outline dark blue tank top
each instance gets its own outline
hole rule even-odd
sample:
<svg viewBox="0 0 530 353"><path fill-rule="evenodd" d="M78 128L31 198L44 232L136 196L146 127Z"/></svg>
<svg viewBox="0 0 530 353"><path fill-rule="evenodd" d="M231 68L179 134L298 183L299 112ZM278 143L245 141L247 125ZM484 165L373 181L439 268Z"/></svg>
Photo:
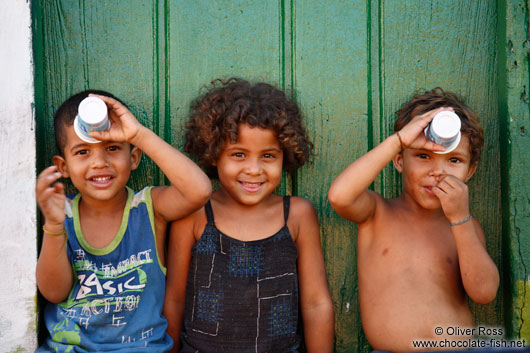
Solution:
<svg viewBox="0 0 530 353"><path fill-rule="evenodd" d="M36 352L105 352L126 353L139 351L148 352L168 352L172 346L172 340L166 332L167 322L162 312L165 289L165 267L161 264L157 251L151 191L151 187L147 187L137 194L127 187L128 197L123 215L121 226L113 241L107 246L101 249L91 247L84 238L81 228L79 216L79 193L73 200L68 198L65 209L66 216L65 227L68 234L67 253L73 268L75 280L68 298L61 304L48 303L44 313L44 320L50 335Z"/></svg>
<svg viewBox="0 0 530 353"><path fill-rule="evenodd" d="M297 249L287 226L290 200L286 195L284 199L284 226L275 234L267 238L255 241L241 241L224 234L215 226L213 212L209 201L205 206L207 224L201 237L193 248L186 289L185 330L181 335L182 348L181 352L229 352L233 353L246 352L297 352L301 340L297 334L298 318L298 296Z"/></svg>

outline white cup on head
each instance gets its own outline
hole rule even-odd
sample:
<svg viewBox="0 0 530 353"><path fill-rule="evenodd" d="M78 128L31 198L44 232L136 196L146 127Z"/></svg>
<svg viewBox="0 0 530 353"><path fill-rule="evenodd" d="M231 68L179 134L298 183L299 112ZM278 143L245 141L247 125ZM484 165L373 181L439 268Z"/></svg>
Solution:
<svg viewBox="0 0 530 353"><path fill-rule="evenodd" d="M435 143L445 147L445 151L436 151L436 153L443 154L453 151L458 145L461 139L461 121L458 115L451 111L446 110L437 113L429 125L425 128L424 132L427 139Z"/></svg>
<svg viewBox="0 0 530 353"><path fill-rule="evenodd" d="M97 97L87 97L80 102L78 109L78 114L74 121L74 130L80 139L89 143L98 143L102 141L96 139L89 135L90 132L95 131L102 131L110 129L111 124L107 112L107 107L104 101Z"/></svg>

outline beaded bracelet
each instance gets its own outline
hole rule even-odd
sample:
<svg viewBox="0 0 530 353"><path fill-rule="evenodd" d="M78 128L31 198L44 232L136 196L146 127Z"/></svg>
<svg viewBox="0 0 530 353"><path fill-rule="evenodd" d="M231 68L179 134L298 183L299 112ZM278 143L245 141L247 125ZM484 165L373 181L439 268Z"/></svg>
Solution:
<svg viewBox="0 0 530 353"><path fill-rule="evenodd" d="M59 236L64 235L66 234L66 230L64 229L60 232L52 232L47 230L43 224L42 228L43 232L49 235L55 236Z"/></svg>
<svg viewBox="0 0 530 353"><path fill-rule="evenodd" d="M472 217L470 214L468 217L459 222L454 223L450 223L450 226L454 226L462 224L470 220Z"/></svg>

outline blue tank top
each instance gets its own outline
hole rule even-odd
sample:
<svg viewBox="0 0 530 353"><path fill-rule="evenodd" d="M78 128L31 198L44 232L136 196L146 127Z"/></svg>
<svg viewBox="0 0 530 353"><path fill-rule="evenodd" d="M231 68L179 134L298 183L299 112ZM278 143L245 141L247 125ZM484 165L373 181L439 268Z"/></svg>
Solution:
<svg viewBox="0 0 530 353"><path fill-rule="evenodd" d="M128 188L128 196L120 228L113 241L106 248L99 249L91 247L86 241L81 231L79 216L79 207L80 195L67 200L65 226L68 236L67 253L72 265L75 279L73 287L66 301L59 304L48 303L45 309L44 318L46 326L50 335L36 352L129 352L139 350L153 352L168 352L172 346L172 339L166 334L167 322L162 313L165 291L165 268L161 265L157 252L151 192L150 186L135 194Z"/></svg>
<svg viewBox="0 0 530 353"><path fill-rule="evenodd" d="M209 201L205 206L207 224L201 237L192 249L192 255L186 289L185 322L185 331L181 334L182 352L229 352L233 353L246 352L297 352L300 340L297 333L298 323L298 296L297 249L286 223L289 212L289 197L284 197L284 226L275 234L262 240L243 242L224 234L215 226L213 212Z"/></svg>

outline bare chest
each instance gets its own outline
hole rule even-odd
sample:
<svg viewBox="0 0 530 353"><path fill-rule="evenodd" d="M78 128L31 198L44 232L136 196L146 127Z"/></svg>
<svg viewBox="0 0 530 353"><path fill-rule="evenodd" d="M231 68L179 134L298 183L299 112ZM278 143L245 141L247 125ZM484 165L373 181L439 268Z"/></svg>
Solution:
<svg viewBox="0 0 530 353"><path fill-rule="evenodd" d="M449 227L433 227L406 222L395 224L391 227L381 227L375 226L370 229L359 229L358 248L359 272L379 272L379 277L384 273L383 277L389 276L394 278L409 279L413 282L420 280L446 286L450 283L460 282L460 277L457 252L452 233Z"/></svg>

